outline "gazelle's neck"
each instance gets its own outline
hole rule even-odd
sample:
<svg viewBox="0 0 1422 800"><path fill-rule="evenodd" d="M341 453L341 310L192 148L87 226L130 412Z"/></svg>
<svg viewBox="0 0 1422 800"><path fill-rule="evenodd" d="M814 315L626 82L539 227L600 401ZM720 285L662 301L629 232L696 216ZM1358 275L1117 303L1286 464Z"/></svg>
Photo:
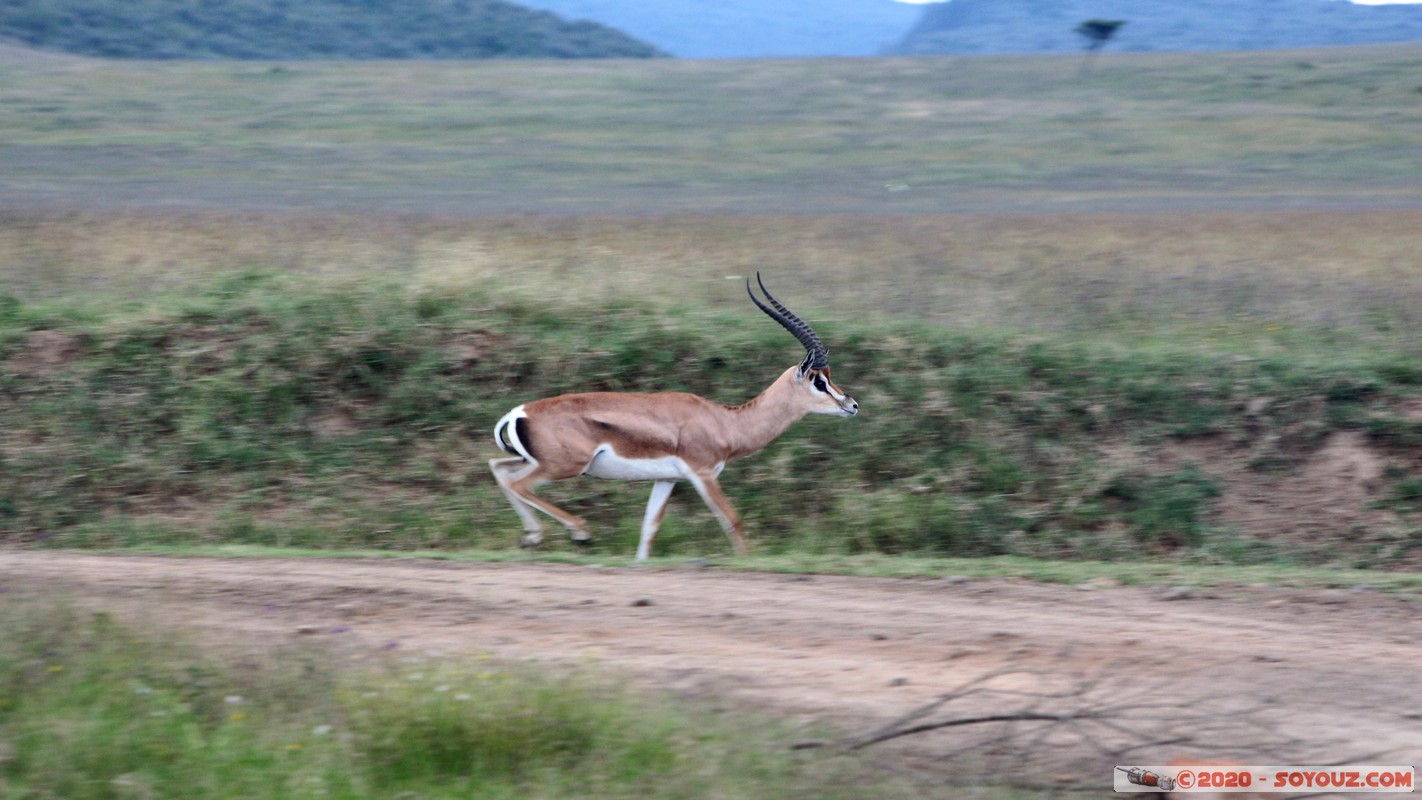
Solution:
<svg viewBox="0 0 1422 800"><path fill-rule="evenodd" d="M759 451L779 436L792 425L806 415L807 410L795 385L797 367L791 367L779 376L773 383L757 396L744 404L727 408L733 416L736 438L736 446L731 458L741 457Z"/></svg>

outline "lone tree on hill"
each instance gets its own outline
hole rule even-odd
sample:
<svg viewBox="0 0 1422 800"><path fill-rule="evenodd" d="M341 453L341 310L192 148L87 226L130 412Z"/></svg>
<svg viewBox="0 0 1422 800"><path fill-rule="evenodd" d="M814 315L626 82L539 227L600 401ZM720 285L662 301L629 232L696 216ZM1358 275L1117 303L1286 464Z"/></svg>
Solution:
<svg viewBox="0 0 1422 800"><path fill-rule="evenodd" d="M1081 74L1085 75L1089 73L1095 57L1114 36L1120 28L1126 24L1125 20L1090 19L1083 22L1075 28L1075 32L1087 40L1086 49L1086 57L1082 65Z"/></svg>

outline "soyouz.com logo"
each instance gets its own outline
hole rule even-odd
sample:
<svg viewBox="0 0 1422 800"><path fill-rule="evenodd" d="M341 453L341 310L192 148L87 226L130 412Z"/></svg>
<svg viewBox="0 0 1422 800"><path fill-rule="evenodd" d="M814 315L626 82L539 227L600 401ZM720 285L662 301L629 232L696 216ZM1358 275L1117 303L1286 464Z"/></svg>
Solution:
<svg viewBox="0 0 1422 800"><path fill-rule="evenodd" d="M1337 792L1412 793L1415 789L1415 768L1411 766L1385 765L1330 766L1266 765L1200 766L1117 766L1114 770L1114 788L1116 792L1155 793L1170 792L1177 795L1192 793L1296 793L1300 791Z"/></svg>

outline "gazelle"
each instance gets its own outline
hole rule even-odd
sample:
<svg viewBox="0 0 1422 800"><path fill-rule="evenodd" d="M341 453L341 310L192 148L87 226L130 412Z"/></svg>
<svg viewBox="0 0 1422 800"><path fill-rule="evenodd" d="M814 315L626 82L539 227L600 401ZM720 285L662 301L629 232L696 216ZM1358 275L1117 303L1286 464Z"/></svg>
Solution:
<svg viewBox="0 0 1422 800"><path fill-rule="evenodd" d="M636 559L646 560L676 481L689 481L725 529L738 556L750 552L739 517L716 481L726 462L758 452L808 413L855 416L859 405L831 381L827 350L813 329L767 292L757 273L757 282L769 305L759 301L746 280L746 289L756 306L796 337L807 351L802 361L784 372L758 396L738 406L726 406L689 393L669 392L646 394L600 392L564 394L516 406L499 420L493 433L497 445L514 456L489 461L495 478L524 524L521 546L534 547L542 542L544 526L535 511L549 515L567 528L574 542L585 544L591 540L585 521L532 493L541 484L582 475L615 480L649 480L654 482L642 525Z"/></svg>

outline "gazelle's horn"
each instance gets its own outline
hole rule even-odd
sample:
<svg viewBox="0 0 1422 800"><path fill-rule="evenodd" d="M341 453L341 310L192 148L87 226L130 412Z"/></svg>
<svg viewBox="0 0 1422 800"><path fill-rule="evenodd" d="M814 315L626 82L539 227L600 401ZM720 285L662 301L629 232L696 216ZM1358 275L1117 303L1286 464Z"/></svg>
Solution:
<svg viewBox="0 0 1422 800"><path fill-rule="evenodd" d="M825 369L828 365L828 355L827 350L812 328L777 300L773 296L766 288L757 271L756 279L761 291L773 308L767 306L757 298L751 288L749 278L746 281L747 292L753 301L759 308L793 335L806 348L806 357L801 366L802 371L808 369Z"/></svg>

